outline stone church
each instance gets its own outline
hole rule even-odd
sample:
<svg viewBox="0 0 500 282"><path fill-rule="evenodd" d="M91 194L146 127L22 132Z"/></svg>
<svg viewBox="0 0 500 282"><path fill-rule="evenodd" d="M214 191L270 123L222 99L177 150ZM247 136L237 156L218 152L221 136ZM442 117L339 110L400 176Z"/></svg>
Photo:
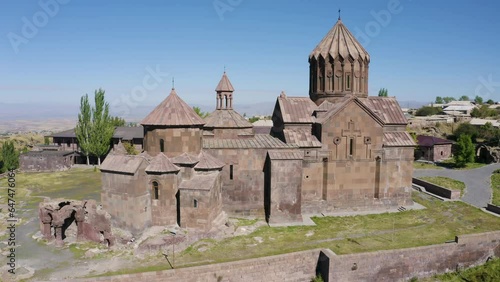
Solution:
<svg viewBox="0 0 500 282"><path fill-rule="evenodd" d="M205 231L224 223L226 216L253 216L264 218L270 223L287 223L302 222L302 214L325 213L347 210L373 210L412 204L411 191L413 152L416 144L406 130L407 121L395 98L368 96L368 84L370 56L339 19L310 55L309 97L289 97L282 92L277 99L272 117L273 123L271 134L258 134L247 120L233 109L234 88L225 72L216 88L216 108L205 120L201 118L178 95L175 90L141 122L144 128L144 150L140 155L110 154L102 165L102 204L111 215L115 225L137 233L150 226L178 224L181 228L194 228Z"/></svg>

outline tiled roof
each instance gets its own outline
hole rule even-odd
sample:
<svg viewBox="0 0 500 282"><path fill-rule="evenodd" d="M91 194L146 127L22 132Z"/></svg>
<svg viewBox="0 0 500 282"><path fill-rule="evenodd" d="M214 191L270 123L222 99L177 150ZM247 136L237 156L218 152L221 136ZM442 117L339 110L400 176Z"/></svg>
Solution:
<svg viewBox="0 0 500 282"><path fill-rule="evenodd" d="M301 150L293 150L288 149L284 150L269 150L268 153L270 159L273 160L301 160L304 158L303 153Z"/></svg>
<svg viewBox="0 0 500 282"><path fill-rule="evenodd" d="M326 100L325 100L317 107L316 111L327 111L332 107L333 107L334 104Z"/></svg>
<svg viewBox="0 0 500 282"><path fill-rule="evenodd" d="M272 127L273 126L254 126L254 130L255 134L265 134L269 135L271 131Z"/></svg>
<svg viewBox="0 0 500 282"><path fill-rule="evenodd" d="M100 166L100 170L102 171L119 172L131 174L135 174L135 173L145 159L140 156L108 155Z"/></svg>
<svg viewBox="0 0 500 282"><path fill-rule="evenodd" d="M300 147L321 147L322 145L315 136L314 136L308 131L301 129L285 129L283 130L285 139L288 144L295 144Z"/></svg>
<svg viewBox="0 0 500 282"><path fill-rule="evenodd" d="M453 144L453 141L448 140L435 137L431 136L418 135L417 137L417 141L419 146L432 146L436 145Z"/></svg>
<svg viewBox="0 0 500 282"><path fill-rule="evenodd" d="M368 53L345 26L340 19L339 19L332 29L327 34L311 53L309 57L318 59L321 55L324 58L328 58L329 55L336 60L340 55L344 59L348 59L350 55L353 59L357 59L369 61L370 57Z"/></svg>
<svg viewBox="0 0 500 282"><path fill-rule="evenodd" d="M116 127L114 133L113 138L124 139L122 140L142 139L144 136L144 131L142 126L139 126L135 127Z"/></svg>
<svg viewBox="0 0 500 282"><path fill-rule="evenodd" d="M143 125L176 126L193 126L202 125L205 123L201 117L176 94L175 89L172 90L168 97L151 112L141 123Z"/></svg>
<svg viewBox="0 0 500 282"><path fill-rule="evenodd" d="M171 161L175 164L186 164L191 165L196 163L200 160L196 157L186 153L184 153L180 155L171 159Z"/></svg>
<svg viewBox="0 0 500 282"><path fill-rule="evenodd" d="M162 153L160 153L152 159L150 164L147 166L145 170L146 172L161 173L176 172L180 170L180 168L175 165L171 162L167 156Z"/></svg>
<svg viewBox="0 0 500 282"><path fill-rule="evenodd" d="M201 190L205 190L208 191L214 186L215 182L217 179L218 173L209 173L211 174L196 175L192 178L188 180L183 180L179 185L179 189Z"/></svg>
<svg viewBox="0 0 500 282"><path fill-rule="evenodd" d="M56 133L53 134L46 137L52 137L69 138L76 138L75 129L73 128L68 130Z"/></svg>
<svg viewBox="0 0 500 282"><path fill-rule="evenodd" d="M206 123L204 127L211 128L253 128L253 125L237 112L231 109L221 109L213 111L209 116L204 119Z"/></svg>
<svg viewBox="0 0 500 282"><path fill-rule="evenodd" d="M398 124L405 125L407 124L407 120L402 111L400 106L397 101L395 97L385 97L371 96L367 98L359 98L360 102L361 101L370 109L386 124Z"/></svg>
<svg viewBox="0 0 500 282"><path fill-rule="evenodd" d="M327 104L323 103L319 106L325 104L322 109L329 107L325 114L318 118L317 119L318 123L323 123L328 120L332 116L336 114L342 109L348 105L352 100L355 100L355 97L351 95L347 96L346 96L334 103Z"/></svg>
<svg viewBox="0 0 500 282"><path fill-rule="evenodd" d="M404 131L405 132L385 132L383 138L383 143L385 147L405 147L412 146L410 147L416 146L416 144L413 139L409 133Z"/></svg>
<svg viewBox="0 0 500 282"><path fill-rule="evenodd" d="M236 148L240 149L247 148L263 149L284 148L295 148L298 146L291 144L287 144L278 139L266 134L257 134L252 138L230 139L203 139L203 148L208 149L229 149Z"/></svg>
<svg viewBox="0 0 500 282"><path fill-rule="evenodd" d="M44 151L32 151L26 152L21 154L21 156L25 155L26 156L34 156L32 157L39 156L41 157L46 156L62 156L60 157L71 155L77 156L80 154L79 153L71 151L58 151L50 150L46 150Z"/></svg>
<svg viewBox="0 0 500 282"><path fill-rule="evenodd" d="M231 83L226 74L226 72L225 71L221 79L216 88L216 91L219 92L233 92L234 90L234 89Z"/></svg>
<svg viewBox="0 0 500 282"><path fill-rule="evenodd" d="M278 96L278 101L284 123L314 123L315 119L312 115L313 112L316 108L316 104L308 97L288 97L284 95L279 97Z"/></svg>
<svg viewBox="0 0 500 282"><path fill-rule="evenodd" d="M193 168L198 169L203 169L201 170L210 169L219 169L225 166L225 163L219 160L208 153L202 150L198 156L199 161L197 165Z"/></svg>

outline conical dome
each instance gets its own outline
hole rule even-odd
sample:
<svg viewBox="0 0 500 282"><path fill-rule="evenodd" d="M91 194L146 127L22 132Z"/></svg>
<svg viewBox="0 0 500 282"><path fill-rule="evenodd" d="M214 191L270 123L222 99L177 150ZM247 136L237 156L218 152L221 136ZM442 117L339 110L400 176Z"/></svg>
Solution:
<svg viewBox="0 0 500 282"><path fill-rule="evenodd" d="M309 58L314 58L318 60L321 55L325 59L330 55L335 61L339 56L347 60L349 56L354 60L365 60L369 62L370 58L369 54L346 27L340 19L339 19L332 29L327 34L311 53Z"/></svg>

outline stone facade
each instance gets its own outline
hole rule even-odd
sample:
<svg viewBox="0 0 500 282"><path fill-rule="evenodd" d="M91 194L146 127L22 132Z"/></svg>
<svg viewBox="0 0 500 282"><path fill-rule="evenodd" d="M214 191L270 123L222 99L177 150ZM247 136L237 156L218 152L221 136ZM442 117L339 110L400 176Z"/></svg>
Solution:
<svg viewBox="0 0 500 282"><path fill-rule="evenodd" d="M183 227L211 230L226 213L235 216L254 216L265 218L271 223L301 223L303 213L335 212L341 210L372 210L412 204L411 195L412 166L415 143L406 130L407 121L395 98L368 97L368 72L369 56L340 20L310 55L311 81L310 97L287 97L284 92L278 97L273 114L271 134L257 134L251 124L233 109L235 99L233 86L225 72L216 88L216 104L214 112L203 120L174 91L142 121L144 132L144 153L137 157L115 155L109 156L103 164L103 203L115 219L116 223L138 232L148 226L177 224Z"/></svg>

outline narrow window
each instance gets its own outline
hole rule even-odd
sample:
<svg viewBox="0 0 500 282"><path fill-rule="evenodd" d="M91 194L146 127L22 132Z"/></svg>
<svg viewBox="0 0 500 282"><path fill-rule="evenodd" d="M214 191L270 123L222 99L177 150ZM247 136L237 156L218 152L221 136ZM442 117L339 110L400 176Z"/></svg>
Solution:
<svg viewBox="0 0 500 282"><path fill-rule="evenodd" d="M160 152L164 152L164 140L162 139L160 139Z"/></svg>
<svg viewBox="0 0 500 282"><path fill-rule="evenodd" d="M158 182L154 181L152 184L153 188L154 199L157 200L159 199L159 187Z"/></svg>
<svg viewBox="0 0 500 282"><path fill-rule="evenodd" d="M230 180L233 180L233 165L230 165Z"/></svg>
<svg viewBox="0 0 500 282"><path fill-rule="evenodd" d="M198 200L196 199L194 199L193 203L193 207L196 208L198 208Z"/></svg>
<svg viewBox="0 0 500 282"><path fill-rule="evenodd" d="M350 89L351 87L350 75L347 75L347 80L346 78L347 82L347 89Z"/></svg>
<svg viewBox="0 0 500 282"><path fill-rule="evenodd" d="M352 156L354 151L354 139L352 138L350 139L349 148L349 155Z"/></svg>

